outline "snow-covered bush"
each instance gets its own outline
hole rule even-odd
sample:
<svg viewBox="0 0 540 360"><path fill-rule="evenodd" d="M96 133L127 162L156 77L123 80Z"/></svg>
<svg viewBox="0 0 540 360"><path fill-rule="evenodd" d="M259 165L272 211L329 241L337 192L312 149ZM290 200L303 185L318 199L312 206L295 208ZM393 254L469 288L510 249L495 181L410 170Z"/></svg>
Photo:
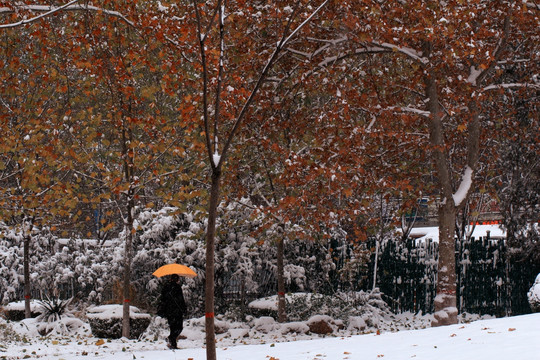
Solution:
<svg viewBox="0 0 540 360"><path fill-rule="evenodd" d="M25 318L25 301L17 301L9 303L2 308L2 312L7 319L11 321L19 321ZM31 316L36 317L40 314L39 309L39 303L35 300L31 300L30 303Z"/></svg>
<svg viewBox="0 0 540 360"><path fill-rule="evenodd" d="M123 305L103 305L89 308L88 307L86 316L91 327L92 333L95 337L116 339L122 337L122 327ZM151 321L151 317L149 314L143 313L137 307L131 306L130 309L130 338L138 338L142 335L149 325Z"/></svg>
<svg viewBox="0 0 540 360"><path fill-rule="evenodd" d="M527 295L528 299L532 312L540 312L540 274L538 274L533 285L530 289Z"/></svg>
<svg viewBox="0 0 540 360"><path fill-rule="evenodd" d="M39 323L38 330L41 335L46 335L54 330L56 333L66 335L82 325L82 321L75 318L69 306L73 298L66 300L55 298L47 298L46 300L38 301L39 305L38 310L40 313L36 319Z"/></svg>
<svg viewBox="0 0 540 360"><path fill-rule="evenodd" d="M341 319L345 320L355 317L361 317L364 323L371 327L377 327L379 320L392 316L387 304L382 299L381 294L377 288L369 293L364 291L349 293L336 292L334 295L327 295L315 293L300 293L286 294L287 310L288 321L306 321L316 315L324 315L334 319ZM277 296L273 296L256 300L247 305L256 316L265 312L275 317L277 316Z"/></svg>
<svg viewBox="0 0 540 360"><path fill-rule="evenodd" d="M101 301L108 281L111 268L112 258L109 250L110 246L114 246L112 242L104 244L94 240L72 239L59 239L48 231L34 228L30 245L30 279L33 298L42 298L56 294L64 298L74 297L92 302ZM22 232L14 228L0 224L0 303L5 303L22 298L24 285L23 266L23 239Z"/></svg>
<svg viewBox="0 0 540 360"><path fill-rule="evenodd" d="M136 231L133 241L133 257L131 267L131 302L153 313L163 280L151 275L157 268L165 264L175 262L187 265L199 275L193 279L183 279L183 285L189 316L200 314L204 311L205 252L205 237L206 219L198 213L182 213L177 208L167 207L160 209L137 209L134 225ZM64 298L74 298L74 303L99 304L121 301L124 260L124 233L120 234L118 238L105 241L89 239L59 239L48 232L35 230L31 246L31 285L33 298L42 298L55 295ZM276 239L284 236L277 224L262 228L262 215L248 207L233 203L219 205L219 221L216 234L215 299L216 312L240 319L244 316L245 301L276 293L277 284L276 280L277 256ZM296 240L292 234L285 243L285 264L284 275L288 291L316 292L329 294L336 291L338 280L345 276L355 283L360 266L349 266L346 276L338 266L350 249L343 230L335 229L329 232L331 238L318 241ZM0 292L0 301L4 303L22 298L23 288L22 237L20 232L4 226L0 228ZM242 203L248 203L250 199L243 199Z"/></svg>
<svg viewBox="0 0 540 360"><path fill-rule="evenodd" d="M8 226L0 222L0 303L7 303L22 298L23 286L24 279L23 272L23 247L24 241L23 230L21 226ZM31 232L31 238L29 251L31 264L39 264L48 258L55 250L55 239L47 229L42 229L34 227ZM39 275L39 269L31 268L30 280L34 282Z"/></svg>

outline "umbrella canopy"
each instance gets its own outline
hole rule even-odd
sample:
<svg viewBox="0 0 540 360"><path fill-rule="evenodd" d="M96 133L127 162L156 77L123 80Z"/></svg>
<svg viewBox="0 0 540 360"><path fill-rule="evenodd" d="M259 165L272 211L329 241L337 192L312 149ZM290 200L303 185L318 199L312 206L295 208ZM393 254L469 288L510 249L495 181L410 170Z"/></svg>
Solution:
<svg viewBox="0 0 540 360"><path fill-rule="evenodd" d="M159 277L175 274L189 278L193 278L197 276L197 275L193 270L188 267L184 265L173 263L174 264L169 264L162 266L152 273L154 276Z"/></svg>

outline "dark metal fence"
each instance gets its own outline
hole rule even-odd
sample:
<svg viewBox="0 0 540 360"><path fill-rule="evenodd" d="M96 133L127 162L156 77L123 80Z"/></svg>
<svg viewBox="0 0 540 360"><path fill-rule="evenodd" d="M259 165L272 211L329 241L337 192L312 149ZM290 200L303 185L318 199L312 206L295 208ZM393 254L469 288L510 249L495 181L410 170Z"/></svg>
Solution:
<svg viewBox="0 0 540 360"><path fill-rule="evenodd" d="M499 316L525 314L530 312L527 293L540 269L538 264L513 259L504 239L491 239L487 237L456 242L457 307L459 311L480 314L489 314ZM405 243L390 240L382 245L377 268L377 285L385 295L387 301L395 312L410 311L428 313L433 312L433 301L435 293L437 275L438 243L430 241L420 242L410 240ZM373 287L374 254L369 269L369 288Z"/></svg>
<svg viewBox="0 0 540 360"><path fill-rule="evenodd" d="M505 316L530 313L527 293L540 269L538 264L513 258L505 240L485 238L456 241L457 308L459 312ZM432 313L436 289L438 257L438 243L431 241L418 241L410 239L404 242L400 240L389 240L380 245L377 268L376 285L384 295L382 296L394 312ZM318 263L310 270L306 269L307 278L304 289L298 290L294 284L289 284L287 291L303 291L330 294L336 291L350 291L369 290L373 288L375 253L371 253L371 259L361 262L354 278L345 279L342 275L346 265L352 256L353 245L335 244L330 242L326 250L316 253L311 249L300 247L300 253L323 257L330 250L333 255L333 270L326 272ZM265 268L255 275L258 288L256 292L248 292L243 280L235 277L229 278L220 297L227 302L233 301L244 304L258 297L275 295L277 291L275 273L269 268ZM300 264L297 250L286 254L287 258L286 263ZM360 245L367 251L375 249L374 239Z"/></svg>

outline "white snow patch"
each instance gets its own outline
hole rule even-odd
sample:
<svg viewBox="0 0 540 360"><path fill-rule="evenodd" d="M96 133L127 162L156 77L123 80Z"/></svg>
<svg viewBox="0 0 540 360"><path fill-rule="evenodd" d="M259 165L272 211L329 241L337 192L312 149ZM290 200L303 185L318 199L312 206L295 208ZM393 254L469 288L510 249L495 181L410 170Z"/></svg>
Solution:
<svg viewBox="0 0 540 360"><path fill-rule="evenodd" d="M217 152L213 154L213 162L215 166L219 166L218 165L221 159L221 157Z"/></svg>
<svg viewBox="0 0 540 360"><path fill-rule="evenodd" d="M476 69L475 66L471 66L470 70L470 74L466 81L471 84L473 85L477 85L476 84L477 79L482 72L482 70L480 69Z"/></svg>
<svg viewBox="0 0 540 360"><path fill-rule="evenodd" d="M482 237L486 237L489 232L490 238L495 239L506 238L506 230L501 229L499 225L476 225L471 235L472 237L477 238ZM411 230L410 236L417 239L417 241L422 241L431 240L435 242L439 241L439 227L418 227ZM396 229L396 231L400 232L400 229Z"/></svg>
<svg viewBox="0 0 540 360"><path fill-rule="evenodd" d="M540 311L540 274L538 274L536 278L535 282L531 288L530 289L527 295L529 303L530 304L533 311Z"/></svg>
<svg viewBox="0 0 540 360"><path fill-rule="evenodd" d="M468 166L467 166L464 173L462 180L458 189L454 195L453 196L454 201L456 206L459 206L464 199L465 199L470 188L472 184L472 180L473 170Z"/></svg>
<svg viewBox="0 0 540 360"><path fill-rule="evenodd" d="M99 319L122 318L123 314L123 305L112 304L110 305L103 305L99 306L91 307L87 309L87 317L90 318ZM150 318L150 314L141 313L139 308L134 306L130 306L130 318Z"/></svg>

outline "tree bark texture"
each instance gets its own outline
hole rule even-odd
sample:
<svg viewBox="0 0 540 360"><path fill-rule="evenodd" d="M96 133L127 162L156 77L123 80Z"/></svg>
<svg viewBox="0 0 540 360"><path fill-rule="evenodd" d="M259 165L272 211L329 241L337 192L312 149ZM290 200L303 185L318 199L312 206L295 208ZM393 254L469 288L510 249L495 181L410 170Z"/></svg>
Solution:
<svg viewBox="0 0 540 360"><path fill-rule="evenodd" d="M125 229L126 233L124 266L123 283L123 309L122 332L122 337L130 338L130 306L131 298L130 293L132 252L133 234L133 221L132 210L133 202L130 198L128 201L128 206L127 223Z"/></svg>
<svg viewBox="0 0 540 360"><path fill-rule="evenodd" d="M438 212L439 232L439 250L438 273L436 292L436 297L434 305L435 311L435 319L431 326L439 326L457 323L455 259L455 223L456 211L453 196L452 180L448 162L448 156L443 131L442 110L439 104L436 80L428 73L424 79L430 117L429 122L430 142L432 149L434 164L438 179L440 199Z"/></svg>
<svg viewBox="0 0 540 360"><path fill-rule="evenodd" d="M207 360L216 360L215 326L214 315L214 292L215 286L214 282L215 268L215 237L216 229L217 209L219 201L221 176L221 172L219 168L214 168L212 172L209 209L208 214L208 221L206 237L206 243L205 296L205 318L206 340L206 348Z"/></svg>
<svg viewBox="0 0 540 360"><path fill-rule="evenodd" d="M134 169L133 158L129 153L128 140L130 144L132 140L132 133L126 126L126 119L122 118L122 152L124 164L124 172L125 180L129 185L129 189L126 195L126 208L125 225L124 230L126 234L125 245L124 265L123 288L123 307L122 330L122 336L126 338L130 338L130 306L131 298L130 294L131 282L132 244L133 244L133 212L135 208L134 197L134 190L132 186L133 180L133 173Z"/></svg>
<svg viewBox="0 0 540 360"><path fill-rule="evenodd" d="M26 230L24 235L23 256L24 286L24 294L25 314L25 318L31 318L31 310L30 303L31 297L30 274L29 266L30 258L29 252L31 237L31 235L26 233Z"/></svg>
<svg viewBox="0 0 540 360"><path fill-rule="evenodd" d="M285 290L284 269L284 245L285 237L278 239L277 246L277 274L278 296L278 322L282 323L287 321L286 310Z"/></svg>

